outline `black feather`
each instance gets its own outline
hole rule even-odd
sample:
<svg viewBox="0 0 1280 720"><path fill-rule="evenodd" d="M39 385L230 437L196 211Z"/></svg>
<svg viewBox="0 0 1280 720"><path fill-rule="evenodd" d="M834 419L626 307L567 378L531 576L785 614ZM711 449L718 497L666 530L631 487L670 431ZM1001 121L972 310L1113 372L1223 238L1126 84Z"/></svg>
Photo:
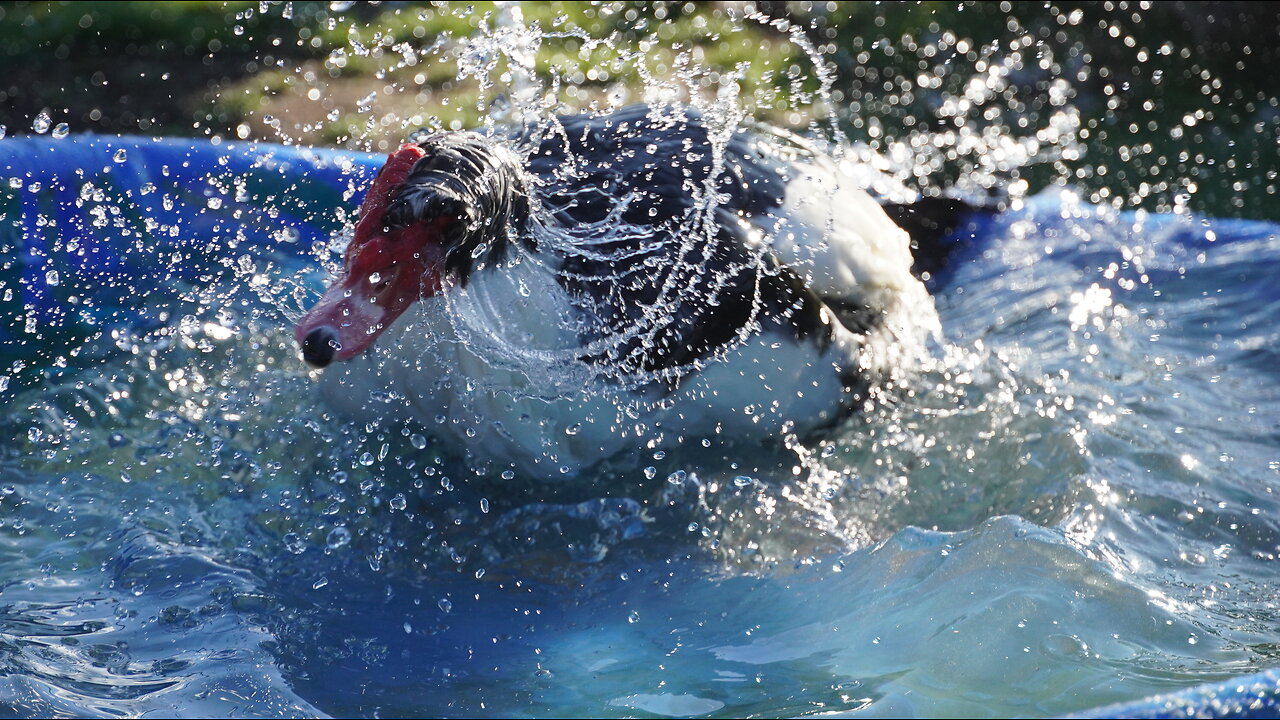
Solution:
<svg viewBox="0 0 1280 720"><path fill-rule="evenodd" d="M479 134L467 132L444 132L430 135L418 143L427 154L416 163L396 192L384 215L384 224L393 228L445 217L457 219L446 230L445 240L447 244L445 268L464 285L480 259L494 264L502 259L510 243L523 235L530 210L522 171L514 157Z"/></svg>
<svg viewBox="0 0 1280 720"><path fill-rule="evenodd" d="M957 199L942 197L924 197L914 202L905 204L885 203L881 206L890 218L910 236L913 259L912 274L925 279L935 277L945 268L952 255L963 245L965 240L973 236L973 230L969 225L970 221L984 214L991 214L992 210Z"/></svg>

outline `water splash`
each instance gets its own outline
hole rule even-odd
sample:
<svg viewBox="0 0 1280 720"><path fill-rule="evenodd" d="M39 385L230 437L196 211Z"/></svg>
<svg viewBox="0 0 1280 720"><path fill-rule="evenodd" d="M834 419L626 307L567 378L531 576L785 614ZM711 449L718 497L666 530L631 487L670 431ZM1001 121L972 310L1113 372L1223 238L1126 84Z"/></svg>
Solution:
<svg viewBox="0 0 1280 720"><path fill-rule="evenodd" d="M889 377L858 418L817 439L779 432L773 447L745 447L719 436L650 445L627 413L612 409L634 451L599 469L608 491L581 481L554 487L440 441L436 423L466 429L467 417L343 422L317 401L285 329L317 285L316 269L262 248L301 245L333 269L360 180L323 192L292 174L305 157L261 154L258 173L203 169L179 182L183 162L150 163L140 145L107 148L98 164L111 172L69 181L71 204L51 207L55 184L33 172L7 178L5 222L38 229L50 242L5 269L5 342L0 391L9 408L0 455L6 595L15 604L1 630L26 642L15 656L23 682L61 687L18 711L147 710L175 697L201 714L221 713L187 688L234 689L244 659L269 670L251 679L261 709L297 713L374 711L338 689L362 684L384 704L526 710L529 697L565 692L567 709L722 702L733 712L806 713L811 699L841 708L918 698L923 711L954 709L965 691L992 688L1026 656L1043 662L1027 693L1047 714L1250 670L1274 662L1275 459L1267 451L1276 416L1272 314L1273 229L1097 210L1101 195L1032 195L1036 174L1047 168L1054 185L1077 180L1085 121L1064 59L1039 115L1020 102L1018 74L1042 65L1033 45L968 47L947 32L911 51L938 57L911 86L876 100L921 114L913 125L885 123L843 96L810 28L782 25L801 62L781 87L754 84L752 63L714 72L693 50L667 48L658 22L614 36L523 20L509 7L463 38L408 47L364 27L324 67L375 61L386 78L453 54L495 139L512 127L554 130L553 114L584 108L602 113L635 101L696 106L709 121L715 152L756 117L798 128L771 138L782 153L828 153L862 185L893 199L946 186L971 197L995 191L1014 212L991 229L979 260L961 263L937 296L944 334L913 371ZM475 294L452 297L443 317L497 371L514 369L553 392L592 381L563 345L504 345L499 310ZM453 122L384 108L382 91L369 101L365 139ZM762 687L705 698L686 685L664 696L634 683L675 680L645 669L666 664L704 687ZM79 257L110 238L129 246L118 273L101 276ZM541 237L571 251L630 230L618 224ZM586 83L584 64L641 77L643 92ZM955 679L945 662L973 655L981 637L1005 647ZM543 76L536 52L572 39L579 54ZM717 200L704 188L696 211L681 219L690 239L702 233ZM503 670L491 684L457 671L474 652ZM598 642L576 636L586 626L615 638L622 665L608 665ZM119 284L141 304L98 307L95 293ZM283 219L302 215L334 232L280 232ZM1018 697L982 697L983 711L1026 712ZM816 696L785 679L816 673L832 688ZM533 297L540 269L525 267L514 296ZM648 325L681 297L679 289L644 313ZM1096 613L1047 600L1082 594ZM805 588L818 587L833 607L816 612ZM294 134L280 114L266 122L286 140ZM180 653L156 651L156 638L180 640ZM903 677L881 677L893 662L912 669ZM137 167L149 168L146 183L125 179ZM1044 691L1071 682L1079 697ZM138 306L150 322L121 323ZM725 31L767 19L731 18Z"/></svg>

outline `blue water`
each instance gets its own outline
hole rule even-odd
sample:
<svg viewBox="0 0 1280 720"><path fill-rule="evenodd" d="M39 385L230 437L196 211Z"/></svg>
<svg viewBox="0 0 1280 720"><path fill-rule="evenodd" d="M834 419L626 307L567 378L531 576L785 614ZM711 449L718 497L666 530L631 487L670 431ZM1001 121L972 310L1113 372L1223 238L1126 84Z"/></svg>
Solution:
<svg viewBox="0 0 1280 720"><path fill-rule="evenodd" d="M506 480L431 440L431 427L344 424L321 408L289 334L289 324L318 288L340 227L378 158L283 149L75 139L0 142L0 205L0 375L0 509L0 713L9 714L584 716L787 715L851 712L873 715L1055 715L1251 674L1277 665L1277 446L1280 241L1272 224L1122 213L1090 207L1064 192L1044 193L988 222L935 289L945 334L935 365L923 369L884 406L803 447L696 447L608 468L591 481L552 487Z"/></svg>

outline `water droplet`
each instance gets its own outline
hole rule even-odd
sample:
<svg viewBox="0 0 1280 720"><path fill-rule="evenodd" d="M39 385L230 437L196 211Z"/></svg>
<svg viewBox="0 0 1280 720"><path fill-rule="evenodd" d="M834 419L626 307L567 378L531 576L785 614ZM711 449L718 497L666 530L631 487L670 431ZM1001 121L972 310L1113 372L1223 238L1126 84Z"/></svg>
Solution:
<svg viewBox="0 0 1280 720"><path fill-rule="evenodd" d="M644 468L643 472L646 479L652 479L656 476L657 470L654 466L649 466Z"/></svg>
<svg viewBox="0 0 1280 720"><path fill-rule="evenodd" d="M509 469L503 471L500 476L504 480L511 480L515 478L515 472Z"/></svg>
<svg viewBox="0 0 1280 720"><path fill-rule="evenodd" d="M565 434L571 436L576 435L580 432L581 428L581 423L576 423L565 429Z"/></svg>
<svg viewBox="0 0 1280 720"><path fill-rule="evenodd" d="M418 450L423 450L427 445L427 441L424 435L418 434L414 434L410 436L410 442L413 447Z"/></svg>
<svg viewBox="0 0 1280 720"><path fill-rule="evenodd" d="M412 627L409 622L405 622L402 627L406 634L412 634Z"/></svg>
<svg viewBox="0 0 1280 720"><path fill-rule="evenodd" d="M326 546L331 550L335 550L345 546L351 541L351 535L349 530L342 526L338 526L331 530L326 537Z"/></svg>
<svg viewBox="0 0 1280 720"><path fill-rule="evenodd" d="M304 540L296 533L291 532L285 535L283 539L287 550L291 553L297 555L305 552L306 546Z"/></svg>
<svg viewBox="0 0 1280 720"><path fill-rule="evenodd" d="M114 162L118 164L126 162L127 158L127 151L123 148L119 148L114 154L112 158Z"/></svg>
<svg viewBox="0 0 1280 720"><path fill-rule="evenodd" d="M735 477L733 481L735 486L741 488L754 484L754 479L748 476L741 475Z"/></svg>
<svg viewBox="0 0 1280 720"><path fill-rule="evenodd" d="M45 275L46 283L51 286L55 286L59 285L60 281L59 273L55 270L48 270Z"/></svg>
<svg viewBox="0 0 1280 720"><path fill-rule="evenodd" d="M69 123L62 122L64 123L58 123L53 129L51 135L54 139L61 139L67 137L70 131Z"/></svg>
<svg viewBox="0 0 1280 720"><path fill-rule="evenodd" d="M404 510L407 506L407 500L403 494L394 495L389 502L390 507L394 510Z"/></svg>
<svg viewBox="0 0 1280 720"><path fill-rule="evenodd" d="M441 611L447 613L451 612L452 608L452 602L446 598L442 598L438 600L437 604Z"/></svg>
<svg viewBox="0 0 1280 720"><path fill-rule="evenodd" d="M366 451L361 455L359 459L359 463L364 466L370 466L374 464L375 460L372 454Z"/></svg>
<svg viewBox="0 0 1280 720"><path fill-rule="evenodd" d="M314 582L312 586L313 590L318 590L326 586L329 582L327 577L322 577Z"/></svg>
<svg viewBox="0 0 1280 720"><path fill-rule="evenodd" d="M627 617L627 622L631 624L637 623L640 619L640 615L638 611L632 610Z"/></svg>
<svg viewBox="0 0 1280 720"><path fill-rule="evenodd" d="M480 501L480 508L482 513L488 513L490 508L488 499L483 497Z"/></svg>
<svg viewBox="0 0 1280 720"><path fill-rule="evenodd" d="M49 131L51 124L51 118L47 112L42 111L35 116L32 122L32 130L38 134L43 134Z"/></svg>

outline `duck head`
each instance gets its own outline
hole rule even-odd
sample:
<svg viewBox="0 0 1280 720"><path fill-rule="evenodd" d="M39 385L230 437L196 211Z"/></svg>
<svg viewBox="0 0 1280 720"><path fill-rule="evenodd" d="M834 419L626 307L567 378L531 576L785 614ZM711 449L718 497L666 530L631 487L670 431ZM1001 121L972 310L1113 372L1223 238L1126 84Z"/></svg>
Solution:
<svg viewBox="0 0 1280 720"><path fill-rule="evenodd" d="M414 302L437 295L454 282L464 283L478 265L498 258L522 227L529 211L520 169L512 156L475 133L439 133L416 144L406 144L390 155L365 197L351 241L346 250L342 269L323 295L294 328L304 361L317 368L348 360L366 351Z"/></svg>

